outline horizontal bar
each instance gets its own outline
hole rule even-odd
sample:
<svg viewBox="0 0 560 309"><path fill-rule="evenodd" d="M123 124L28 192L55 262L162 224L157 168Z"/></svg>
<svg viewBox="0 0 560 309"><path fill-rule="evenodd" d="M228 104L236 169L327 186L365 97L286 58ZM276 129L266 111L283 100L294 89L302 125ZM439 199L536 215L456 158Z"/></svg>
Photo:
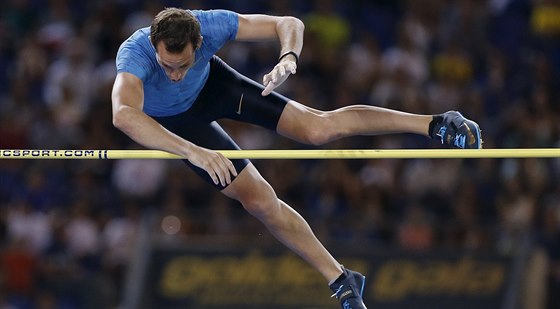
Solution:
<svg viewBox="0 0 560 309"><path fill-rule="evenodd" d="M560 158L560 148L522 148L520 149L406 149L395 150L385 149L381 150L365 149L343 149L337 150L333 149L323 150L319 149L315 150L217 150L226 157L232 159L353 159L425 159L448 158ZM0 159L182 159L180 156L159 150L61 150L19 149L0 149Z"/></svg>

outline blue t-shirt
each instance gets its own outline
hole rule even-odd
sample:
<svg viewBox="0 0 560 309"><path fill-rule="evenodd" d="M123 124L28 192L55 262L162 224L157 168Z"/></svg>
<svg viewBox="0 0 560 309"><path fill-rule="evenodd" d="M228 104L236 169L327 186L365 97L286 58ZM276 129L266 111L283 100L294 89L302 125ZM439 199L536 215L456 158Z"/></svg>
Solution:
<svg viewBox="0 0 560 309"><path fill-rule="evenodd" d="M208 78L209 72L209 61L216 52L229 40L235 39L238 28L238 15L232 11L222 10L192 10L191 13L197 18L200 23L201 34L203 38L201 47L195 53L195 64L190 69L185 77L180 82L172 82L166 75L164 70L156 60L156 51L149 39L150 27L143 28L138 30L122 43L118 51L116 59L117 72L129 72L142 80L144 89L144 104L143 111L149 115L159 117L176 115L189 109L201 91Z"/></svg>

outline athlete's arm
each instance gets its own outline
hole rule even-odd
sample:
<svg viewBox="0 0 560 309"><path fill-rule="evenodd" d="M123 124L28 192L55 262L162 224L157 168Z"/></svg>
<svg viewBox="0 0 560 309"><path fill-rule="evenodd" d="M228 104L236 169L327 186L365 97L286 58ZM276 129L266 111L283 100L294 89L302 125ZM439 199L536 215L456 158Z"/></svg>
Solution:
<svg viewBox="0 0 560 309"><path fill-rule="evenodd" d="M281 54L292 51L299 55L301 52L303 45L304 25L302 21L294 17L287 16L283 17L264 15L248 15L238 14L239 22L236 40L246 40L253 41L257 40L278 39L281 46ZM290 56L294 61L296 57Z"/></svg>
<svg viewBox="0 0 560 309"><path fill-rule="evenodd" d="M216 184L219 182L224 186L231 183L231 174L236 175L236 171L232 163L220 153L197 146L169 131L142 111L144 94L142 81L133 74L123 72L118 74L114 83L112 94L113 125L122 131L139 144L151 149L157 149L173 153L188 159L194 165L206 170Z"/></svg>
<svg viewBox="0 0 560 309"><path fill-rule="evenodd" d="M255 40L278 39L281 47L280 56L290 52L300 55L303 45L304 25L302 21L294 17L286 16L282 17L265 15L248 15L238 14L239 22L236 40ZM287 79L290 74L295 74L297 69L296 56L289 54L281 59L281 60L270 73L266 74L263 78L263 83L266 87L261 95L267 95Z"/></svg>

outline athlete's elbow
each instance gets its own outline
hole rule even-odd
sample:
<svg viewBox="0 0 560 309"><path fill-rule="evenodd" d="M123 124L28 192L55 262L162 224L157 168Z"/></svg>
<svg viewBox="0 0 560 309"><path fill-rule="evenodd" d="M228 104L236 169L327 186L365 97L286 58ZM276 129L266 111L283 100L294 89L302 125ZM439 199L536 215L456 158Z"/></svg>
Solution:
<svg viewBox="0 0 560 309"><path fill-rule="evenodd" d="M113 112L112 122L114 127L126 133L127 132L131 125L130 108L127 106L122 106L115 108Z"/></svg>
<svg viewBox="0 0 560 309"><path fill-rule="evenodd" d="M304 32L305 28L305 25L303 21L299 19L294 17L296 25L296 27L297 27L299 31Z"/></svg>
<svg viewBox="0 0 560 309"><path fill-rule="evenodd" d="M291 16L286 16L286 21L295 29L300 32L303 32L305 29L305 25L301 19Z"/></svg>

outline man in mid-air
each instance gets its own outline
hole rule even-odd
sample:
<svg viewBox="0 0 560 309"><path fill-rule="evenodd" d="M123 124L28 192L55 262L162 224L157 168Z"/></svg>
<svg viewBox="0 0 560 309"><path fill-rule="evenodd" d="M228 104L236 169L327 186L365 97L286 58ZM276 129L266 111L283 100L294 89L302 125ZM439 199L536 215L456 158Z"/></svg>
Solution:
<svg viewBox="0 0 560 309"><path fill-rule="evenodd" d="M139 29L122 44L116 57L117 75L112 92L113 124L135 141L148 148L171 152L184 158L187 165L228 197L238 200L247 211L259 219L275 237L300 256L323 275L343 308L366 308L362 299L365 277L359 273L345 268L329 253L314 235L306 221L292 208L277 197L273 189L249 160L229 160L215 150L240 149L215 120L227 118L258 125L302 143L319 145L347 136L404 132L420 134L435 139L444 145L457 148L481 148L480 130L477 124L454 111L438 115L419 115L366 105L353 105L330 111L317 110L285 97L273 90L295 73L303 43L304 24L298 18L263 15L246 15L224 10L188 10L168 7L155 17L150 27ZM281 48L277 65L263 79L263 85L255 82L235 71L214 54L229 40L258 40L278 38Z"/></svg>

